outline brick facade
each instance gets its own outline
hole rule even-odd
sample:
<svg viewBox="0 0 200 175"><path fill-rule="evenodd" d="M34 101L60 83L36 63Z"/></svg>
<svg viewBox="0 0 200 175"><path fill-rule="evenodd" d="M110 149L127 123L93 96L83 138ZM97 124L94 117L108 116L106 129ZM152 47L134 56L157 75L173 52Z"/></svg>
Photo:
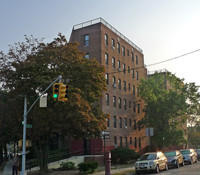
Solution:
<svg viewBox="0 0 200 175"><path fill-rule="evenodd" d="M138 84L141 78L146 78L147 74L147 70L144 66L144 56L141 49L135 45L129 40L102 19L100 17L99 22L92 24L92 21L90 21L91 24L84 27L84 22L81 27L74 26L71 35L70 41L74 42L76 40L79 44L79 49L89 55L89 58L95 58L100 64L105 66L105 70L108 77L107 90L106 92L103 92L103 96L101 100L100 100L103 112L110 115L110 118L108 122L108 130L110 133L110 138L106 140L106 150L109 150L121 145L123 146L127 146L137 151L143 149L146 145L145 129L140 129L136 122L144 116L142 110L144 106L144 102L140 98L138 92ZM93 144L90 151L91 154L95 152L93 147L98 147L98 145L95 145L91 142L90 144ZM100 141L98 140L99 145L103 145L103 140ZM121 81L121 90L119 87L119 78ZM119 44L120 53L119 54L117 44ZM105 58L107 54L108 58L107 64ZM121 109L119 103L119 99L121 99ZM109 101L106 101L106 96L109 97ZM113 65L115 62L115 68ZM113 45L113 40L114 42L114 48ZM119 61L120 63L120 69L119 66ZM116 123L114 122L116 118ZM103 147L101 151L102 153Z"/></svg>

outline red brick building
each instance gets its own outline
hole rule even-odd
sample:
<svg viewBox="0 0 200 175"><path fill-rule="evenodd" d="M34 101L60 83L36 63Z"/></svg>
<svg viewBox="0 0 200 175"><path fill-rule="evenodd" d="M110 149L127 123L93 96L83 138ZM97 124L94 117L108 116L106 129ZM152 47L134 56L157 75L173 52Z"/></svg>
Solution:
<svg viewBox="0 0 200 175"><path fill-rule="evenodd" d="M110 118L108 122L108 130L110 134L110 138L106 140L106 151L118 146L127 146L137 151L143 149L146 145L145 128L141 129L136 123L145 115L142 111L145 103L140 99L139 94L138 84L141 78L147 76L147 71L144 65L144 56L142 50L113 27L101 18L100 18L83 23L74 26L71 34L70 41L76 41L80 44L79 49L85 52L87 58L95 58L100 64L105 66L106 73L105 75L107 82L107 91L103 93L103 97L101 100L101 104L103 112L110 115ZM72 151L75 151L77 146L80 151L83 147L83 152L87 154L95 154L102 153L104 147L102 139L84 139L78 146L76 141L72 142Z"/></svg>

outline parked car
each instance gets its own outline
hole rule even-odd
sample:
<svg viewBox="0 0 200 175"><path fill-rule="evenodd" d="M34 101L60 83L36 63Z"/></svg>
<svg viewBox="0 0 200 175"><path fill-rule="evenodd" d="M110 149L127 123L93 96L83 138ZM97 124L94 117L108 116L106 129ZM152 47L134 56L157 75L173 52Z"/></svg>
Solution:
<svg viewBox="0 0 200 175"><path fill-rule="evenodd" d="M197 154L197 159L200 160L200 149L195 149L195 150Z"/></svg>
<svg viewBox="0 0 200 175"><path fill-rule="evenodd" d="M170 167L174 167L179 168L179 164L180 165L184 166L185 165L183 156L180 151L176 150L174 151L164 152L164 153L168 160L168 166Z"/></svg>
<svg viewBox="0 0 200 175"><path fill-rule="evenodd" d="M135 165L136 174L138 174L145 171L155 171L157 173L161 172L159 171L164 169L167 170L168 170L167 158L166 157L162 152L149 152L151 153L146 153L141 156L135 164L134 167Z"/></svg>
<svg viewBox="0 0 200 175"><path fill-rule="evenodd" d="M197 154L194 149L183 149L185 150L180 150L181 154L183 155L184 161L184 162L188 164L192 164L196 162L198 162L197 155Z"/></svg>

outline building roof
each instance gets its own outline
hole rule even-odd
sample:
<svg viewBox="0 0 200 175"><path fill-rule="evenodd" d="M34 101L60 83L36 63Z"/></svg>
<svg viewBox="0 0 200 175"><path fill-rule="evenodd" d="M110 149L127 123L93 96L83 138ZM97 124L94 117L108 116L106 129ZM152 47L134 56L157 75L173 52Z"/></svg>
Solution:
<svg viewBox="0 0 200 175"><path fill-rule="evenodd" d="M135 48L137 50L142 53L143 53L142 49L140 48L126 37L122 34L116 29L103 19L101 18L97 18L86 22L81 23L73 26L73 30L76 30L86 27L99 23L101 23L107 27L107 28L111 30L125 41Z"/></svg>

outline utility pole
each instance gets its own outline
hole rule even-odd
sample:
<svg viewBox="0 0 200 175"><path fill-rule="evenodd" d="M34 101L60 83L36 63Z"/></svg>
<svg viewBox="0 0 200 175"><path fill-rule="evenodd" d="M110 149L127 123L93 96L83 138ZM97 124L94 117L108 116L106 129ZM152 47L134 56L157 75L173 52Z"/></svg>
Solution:
<svg viewBox="0 0 200 175"><path fill-rule="evenodd" d="M20 175L24 175L26 174L25 172L26 156L26 130L27 120L27 116L28 114L36 103L45 92L46 94L46 92L57 80L61 80L62 78L62 76L60 75L47 87L41 94L34 102L31 106L27 112L27 98L25 95L24 102L24 117L23 115L24 120L23 125L24 123L23 128L23 143L22 147L23 145L22 151L23 149L22 154L22 172L21 170Z"/></svg>

